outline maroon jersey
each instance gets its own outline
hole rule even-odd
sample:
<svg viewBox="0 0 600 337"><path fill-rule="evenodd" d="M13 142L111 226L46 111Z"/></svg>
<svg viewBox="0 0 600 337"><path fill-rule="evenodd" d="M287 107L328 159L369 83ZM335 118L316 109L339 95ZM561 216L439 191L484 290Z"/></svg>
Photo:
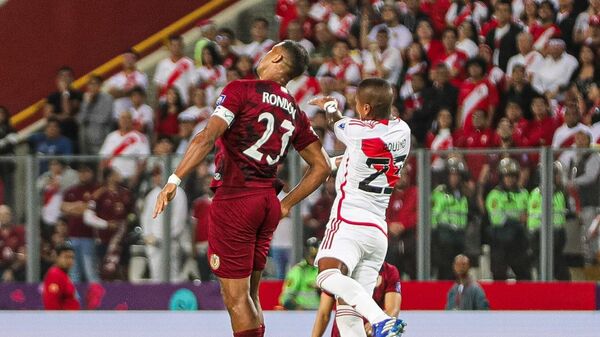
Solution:
<svg viewBox="0 0 600 337"><path fill-rule="evenodd" d="M134 200L129 190L120 186L115 192L105 187L102 187L95 192L90 203L90 208L95 211L97 216L102 219L108 221L124 222L116 229L104 229L99 231L99 235L102 243L108 245L113 236L118 235L123 235L125 231L125 221L128 215L132 210Z"/></svg>
<svg viewBox="0 0 600 337"><path fill-rule="evenodd" d="M208 226L210 210L210 206L212 202L210 198L206 197L201 197L194 200L193 212L193 216L196 221L196 233L195 242L199 243L202 242L206 242L208 239Z"/></svg>
<svg viewBox="0 0 600 337"><path fill-rule="evenodd" d="M48 271L44 279L42 297L45 310L76 310L80 309L80 304L77 298L77 293L74 285L65 271L56 266L52 266Z"/></svg>
<svg viewBox="0 0 600 337"><path fill-rule="evenodd" d="M379 307L384 308L384 304L385 294L390 293L401 293L400 275L398 269L394 266L386 262L384 262L380 271L376 285L373 295L373 299L375 300Z"/></svg>
<svg viewBox="0 0 600 337"><path fill-rule="evenodd" d="M298 152L319 139L311 128L309 119L300 109L286 88L273 81L259 80L237 80L227 84L218 100L214 115L228 122L229 128L216 142L217 152L215 158L216 172L211 187L243 187L250 188L271 187L280 188L281 185L276 178L277 165L285 159L290 143Z"/></svg>
<svg viewBox="0 0 600 337"><path fill-rule="evenodd" d="M73 202L82 201L86 203L90 201L92 194L99 188L94 184L78 184L66 190L64 194L64 202ZM93 228L84 224L82 215L77 216L67 216L66 218L70 237L87 238L93 238Z"/></svg>

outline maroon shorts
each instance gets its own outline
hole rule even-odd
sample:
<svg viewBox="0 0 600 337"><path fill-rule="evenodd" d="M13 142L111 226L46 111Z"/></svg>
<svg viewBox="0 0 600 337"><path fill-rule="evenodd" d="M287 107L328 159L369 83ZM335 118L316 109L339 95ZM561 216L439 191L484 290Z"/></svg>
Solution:
<svg viewBox="0 0 600 337"><path fill-rule="evenodd" d="M222 278L231 278L236 279L248 277L255 270L263 270L273 234L279 222L281 214L280 203L273 188L260 188L248 189L219 187L211 204L208 231L208 261L215 275Z"/></svg>

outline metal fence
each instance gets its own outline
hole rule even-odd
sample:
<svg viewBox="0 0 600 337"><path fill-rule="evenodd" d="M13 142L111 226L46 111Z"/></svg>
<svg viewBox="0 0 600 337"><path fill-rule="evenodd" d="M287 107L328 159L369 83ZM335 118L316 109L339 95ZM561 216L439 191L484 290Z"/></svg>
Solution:
<svg viewBox="0 0 600 337"><path fill-rule="evenodd" d="M529 259L527 268L534 271L533 279L552 280L555 275L555 229L553 197L555 190L565 191L566 202L572 204L573 208L566 222L560 224L566 234L566 247L561 251L584 258L597 247L597 241L584 239L585 232L594 216L598 214L599 195L585 195L587 204L583 208L576 192L597 193L598 188L579 189L573 180L581 171L577 172L577 162L588 158L584 154L588 153L598 156L599 151L570 149L566 151L543 148L530 149L458 150L432 152L424 149L413 150L405 172L409 181L395 189L417 194L416 201L414 232L414 256L403 257L414 264L414 278L425 280L439 277L442 273L439 256L451 254L450 250L440 252L437 248L441 226L432 224L432 200L439 186L449 184L446 164L449 157L459 158L466 166L464 189L469 196L468 219L464 232L464 252L482 263L480 276L486 278L491 277L489 270L490 240L489 236L490 221L485 199L500 182L497 166L503 157L515 158L519 165L519 184L529 193L538 186L541 194L540 230L527 231L527 219L521 223L528 241L523 257ZM127 249L119 253L127 262L125 279L142 280L149 266L154 263L150 273L154 281L178 281L171 271L176 262L180 270L191 266L192 274L202 267L202 247L198 247L193 237L196 224L190 215L174 214L174 207L169 207L160 224L148 222L144 214L150 206L143 200L156 186L162 186L180 159L177 155L143 158L119 158L130 162L119 166L135 168L133 172L122 172L133 200L128 211L135 216L123 220L118 226L126 226L126 234L122 239ZM79 181L75 171L84 161L94 168L98 184L103 185L101 167L116 166L110 159L93 156L16 156L0 158L0 172L3 185L3 201L13 212L13 223L25 223L26 243L26 282L39 282L48 259L48 250L58 226L64 226L60 208L52 198L59 196L63 198L66 189ZM319 219L313 214L316 203L332 202L331 182L292 210L290 224L279 226L286 231L290 264L303 258L303 244L307 236L324 231L323 208ZM184 185L188 199L186 209L194 211L194 199L207 193L207 184L212 174L211 162L207 160ZM282 176L293 187L304 173L305 165L296 152L291 152ZM554 160L563 160L562 176L558 180L553 172ZM110 246L110 242L103 241L93 236L94 245ZM153 230L163 235L153 241L147 238ZM394 234L390 234L390 252L397 253L394 249ZM172 223L173 218L184 219L184 224ZM107 258L99 255L100 269ZM537 242L539 234L539 248L532 249L532 243ZM151 230L146 226L161 226ZM53 174L63 177L54 180ZM594 184L600 183L597 176ZM102 219L107 214L98 214ZM539 255L531 254L539 250ZM488 262L480 256L488 257Z"/></svg>

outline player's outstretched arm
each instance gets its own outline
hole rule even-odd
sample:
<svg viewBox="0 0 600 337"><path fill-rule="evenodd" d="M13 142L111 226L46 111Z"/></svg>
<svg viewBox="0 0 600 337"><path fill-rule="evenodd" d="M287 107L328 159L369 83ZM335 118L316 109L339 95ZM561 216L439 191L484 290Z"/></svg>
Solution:
<svg viewBox="0 0 600 337"><path fill-rule="evenodd" d="M320 141L315 141L299 152L303 159L308 163L309 167L306 173L297 186L293 188L290 192L281 202L282 217L284 217L288 214L290 209L317 189L327 178L331 171L329 159L324 149L323 149Z"/></svg>
<svg viewBox="0 0 600 337"><path fill-rule="evenodd" d="M317 106L322 110L326 112L327 119L330 127L332 127L338 121L343 118L342 114L338 109L338 104L337 100L333 97L329 96L321 97L312 99L309 104Z"/></svg>
<svg viewBox="0 0 600 337"><path fill-rule="evenodd" d="M226 122L220 117L214 116L210 118L206 128L195 136L190 143L181 162L178 166L175 172L171 177L158 196L153 214L153 218L162 213L166 206L175 196L176 190L180 180L186 176L197 166L201 163L212 150L217 139L227 130L228 126Z"/></svg>
<svg viewBox="0 0 600 337"><path fill-rule="evenodd" d="M319 307L317 313L314 325L312 330L311 337L322 337L328 325L335 301L333 297L323 292L321 294Z"/></svg>

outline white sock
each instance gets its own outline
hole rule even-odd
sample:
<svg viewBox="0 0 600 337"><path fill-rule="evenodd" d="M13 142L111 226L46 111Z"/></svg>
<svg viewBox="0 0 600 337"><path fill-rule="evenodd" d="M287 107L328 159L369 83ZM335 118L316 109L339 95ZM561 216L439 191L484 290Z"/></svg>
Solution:
<svg viewBox="0 0 600 337"><path fill-rule="evenodd" d="M353 307L357 312L368 320L372 324L377 323L389 318L385 313L359 283L355 280L342 274L340 270L336 269L328 269L319 273L317 277L317 285L322 289L344 300L344 302Z"/></svg>
<svg viewBox="0 0 600 337"><path fill-rule="evenodd" d="M348 337L366 337L366 334L364 326L362 317L352 306L346 305L337 305L336 312L336 323L341 336Z"/></svg>

